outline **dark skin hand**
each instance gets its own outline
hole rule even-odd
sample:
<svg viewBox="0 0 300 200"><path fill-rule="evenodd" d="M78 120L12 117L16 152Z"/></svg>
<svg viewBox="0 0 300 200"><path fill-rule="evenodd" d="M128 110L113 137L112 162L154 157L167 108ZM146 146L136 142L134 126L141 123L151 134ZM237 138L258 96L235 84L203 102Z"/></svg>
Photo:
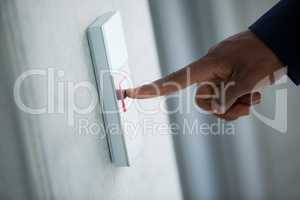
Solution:
<svg viewBox="0 0 300 200"><path fill-rule="evenodd" d="M193 84L198 84L195 100L199 107L219 117L230 121L249 114L251 106L260 102L261 98L261 94L256 89L258 83L266 77L271 77L271 82L267 83L262 83L258 86L261 88L272 83L274 80L273 73L285 67L272 51L250 31L245 31L226 39L210 49L206 55L198 60L182 69L151 83L136 88L128 89L124 91L126 97L139 99L150 98L167 95L185 88ZM219 91L219 95L215 94Z"/></svg>

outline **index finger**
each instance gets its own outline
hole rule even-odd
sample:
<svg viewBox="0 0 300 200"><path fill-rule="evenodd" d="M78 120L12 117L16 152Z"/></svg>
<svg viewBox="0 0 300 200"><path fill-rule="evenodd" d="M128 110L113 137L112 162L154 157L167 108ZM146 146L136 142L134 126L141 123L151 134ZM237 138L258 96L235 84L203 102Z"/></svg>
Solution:
<svg viewBox="0 0 300 200"><path fill-rule="evenodd" d="M155 97L168 95L183 89L195 83L210 80L213 74L212 66L213 64L212 60L202 58L202 59L198 60L183 68L173 73L155 81L151 83L143 85L139 87L130 89L126 89L124 92L126 97L134 98L139 99L151 98Z"/></svg>

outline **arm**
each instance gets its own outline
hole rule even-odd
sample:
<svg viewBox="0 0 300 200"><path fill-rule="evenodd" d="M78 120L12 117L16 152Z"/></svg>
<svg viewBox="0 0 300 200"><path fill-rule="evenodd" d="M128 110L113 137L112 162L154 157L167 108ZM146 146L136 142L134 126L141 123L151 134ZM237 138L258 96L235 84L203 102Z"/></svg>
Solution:
<svg viewBox="0 0 300 200"><path fill-rule="evenodd" d="M288 66L288 74L291 79L298 85L300 84L300 58L299 60L300 52L299 48L300 44L300 0L282 0L277 4L257 21L249 29L272 50L281 61L284 65Z"/></svg>
<svg viewBox="0 0 300 200"><path fill-rule="evenodd" d="M282 0L254 24L249 28L250 30L235 35L226 39L210 49L206 55L193 63L174 73L156 81L151 84L147 84L136 88L126 90L126 96L133 98L151 98L157 96L167 95L195 83L199 85L204 82L209 82L216 86L219 91L221 83L235 83L227 88L221 96L214 95L215 91L209 86L199 86L195 99L199 107L227 120L233 120L245 115L249 115L250 105L259 102L261 96L255 90L258 84L265 78L270 77L271 80L263 83L261 87L272 84L273 80L272 76L275 72L284 68L284 66L288 66L288 73L290 77L296 84L300 84L300 69L298 66L300 62L297 49L300 43L299 20L300 0Z"/></svg>

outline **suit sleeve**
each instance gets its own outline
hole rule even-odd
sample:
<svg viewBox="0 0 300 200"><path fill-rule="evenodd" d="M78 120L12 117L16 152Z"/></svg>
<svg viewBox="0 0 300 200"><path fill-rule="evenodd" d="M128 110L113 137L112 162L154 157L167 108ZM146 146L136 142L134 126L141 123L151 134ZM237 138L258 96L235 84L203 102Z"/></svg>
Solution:
<svg viewBox="0 0 300 200"><path fill-rule="evenodd" d="M288 75L295 84L300 85L300 53L299 49L300 43L300 0L282 0L277 4L257 21L248 28L273 51L281 61L285 65L288 67Z"/></svg>

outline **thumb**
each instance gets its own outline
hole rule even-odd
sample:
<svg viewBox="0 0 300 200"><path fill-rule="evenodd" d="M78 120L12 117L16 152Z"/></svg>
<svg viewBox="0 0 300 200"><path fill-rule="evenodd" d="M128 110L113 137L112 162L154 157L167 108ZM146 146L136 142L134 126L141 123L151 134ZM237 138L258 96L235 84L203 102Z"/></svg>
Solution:
<svg viewBox="0 0 300 200"><path fill-rule="evenodd" d="M238 84L234 81L230 81L226 83L221 83L219 87L219 94L218 98L212 100L211 105L213 112L217 114L222 114L226 113L239 98L249 93L250 91L245 87L240 84Z"/></svg>

